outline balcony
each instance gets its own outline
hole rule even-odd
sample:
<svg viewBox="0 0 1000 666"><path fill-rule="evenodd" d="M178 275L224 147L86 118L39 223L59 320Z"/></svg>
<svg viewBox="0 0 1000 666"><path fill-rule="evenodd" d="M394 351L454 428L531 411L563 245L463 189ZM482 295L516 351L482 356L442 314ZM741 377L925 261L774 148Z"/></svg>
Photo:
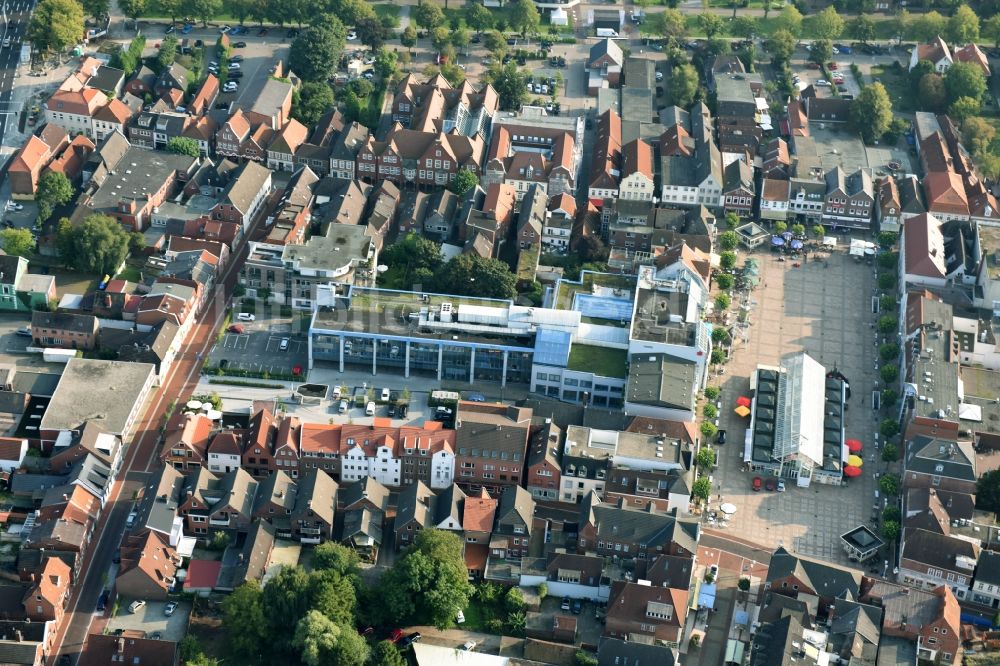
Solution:
<svg viewBox="0 0 1000 666"><path fill-rule="evenodd" d="M209 518L209 525L217 527L229 527L232 521L228 518L223 519L221 518Z"/></svg>
<svg viewBox="0 0 1000 666"><path fill-rule="evenodd" d="M300 527L299 530L300 534L304 536L321 536L322 532L321 528L314 528Z"/></svg>

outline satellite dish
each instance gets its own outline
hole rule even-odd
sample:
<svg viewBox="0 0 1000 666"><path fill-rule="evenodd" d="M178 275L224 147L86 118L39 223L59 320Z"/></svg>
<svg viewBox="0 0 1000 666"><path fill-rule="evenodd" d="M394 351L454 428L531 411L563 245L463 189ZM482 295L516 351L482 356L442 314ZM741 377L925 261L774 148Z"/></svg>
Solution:
<svg viewBox="0 0 1000 666"><path fill-rule="evenodd" d="M378 265L376 270L380 273L385 273L389 268L388 266L384 264L379 264L381 265Z"/></svg>

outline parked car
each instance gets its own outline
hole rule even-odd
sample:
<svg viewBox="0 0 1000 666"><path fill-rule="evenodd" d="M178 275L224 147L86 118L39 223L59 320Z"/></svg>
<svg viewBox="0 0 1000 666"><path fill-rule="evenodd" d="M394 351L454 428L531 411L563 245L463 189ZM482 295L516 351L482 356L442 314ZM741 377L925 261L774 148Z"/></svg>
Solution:
<svg viewBox="0 0 1000 666"><path fill-rule="evenodd" d="M233 48L245 48L246 46L246 42L242 41L240 41L233 44L232 45Z"/></svg>
<svg viewBox="0 0 1000 666"><path fill-rule="evenodd" d="M279 351L287 351L291 340L287 337L281 339L279 346Z"/></svg>
<svg viewBox="0 0 1000 666"><path fill-rule="evenodd" d="M390 397L390 390L387 388L381 388L380 399L383 403L384 402L388 401Z"/></svg>
<svg viewBox="0 0 1000 666"><path fill-rule="evenodd" d="M230 57L229 60L230 63L239 63L244 61L244 56L239 54Z"/></svg>
<svg viewBox="0 0 1000 666"><path fill-rule="evenodd" d="M32 333L30 327L19 327L15 332L16 335L26 337L32 337Z"/></svg>
<svg viewBox="0 0 1000 666"><path fill-rule="evenodd" d="M175 25L171 24L166 28L165 33L166 34L171 34L176 30Z"/></svg>
<svg viewBox="0 0 1000 666"><path fill-rule="evenodd" d="M236 71L230 71L228 75L230 79L239 79L243 77L243 72L239 70L234 70Z"/></svg>
<svg viewBox="0 0 1000 666"><path fill-rule="evenodd" d="M239 70L241 69L241 66L239 62L230 62L229 67L230 71Z"/></svg>
<svg viewBox="0 0 1000 666"><path fill-rule="evenodd" d="M164 615L169 617L173 615L176 610L178 606L178 602L174 601L169 601L171 602L166 603L164 607Z"/></svg>
<svg viewBox="0 0 1000 666"><path fill-rule="evenodd" d="M727 430L722 429L717 432L716 444L720 445L724 445L727 440Z"/></svg>
<svg viewBox="0 0 1000 666"><path fill-rule="evenodd" d="M403 630L396 628L391 631L389 635L388 640L393 643L399 642L404 636Z"/></svg>
<svg viewBox="0 0 1000 666"><path fill-rule="evenodd" d="M817 63L813 62L809 62L806 66L807 68L812 70L816 70L820 69L820 65Z"/></svg>
<svg viewBox="0 0 1000 666"><path fill-rule="evenodd" d="M776 483L774 478L768 478L765 483L765 489L770 492L776 490Z"/></svg>
<svg viewBox="0 0 1000 666"><path fill-rule="evenodd" d="M226 34L230 32L231 28L231 27L227 25L223 25L219 30L220 34Z"/></svg>
<svg viewBox="0 0 1000 666"><path fill-rule="evenodd" d="M134 614L143 608L147 603L143 600L135 600L130 604L128 608L129 612Z"/></svg>
<svg viewBox="0 0 1000 666"><path fill-rule="evenodd" d="M412 643L420 641L422 635L418 632L414 632L404 637L398 644L400 648L405 648L409 647Z"/></svg>
<svg viewBox="0 0 1000 666"><path fill-rule="evenodd" d="M390 404L388 408L388 411L387 416L390 418L396 418L396 413L397 409L395 405L391 404Z"/></svg>
<svg viewBox="0 0 1000 666"><path fill-rule="evenodd" d="M571 601L569 597L565 596L562 600L561 606L561 610L567 611L571 610Z"/></svg>
<svg viewBox="0 0 1000 666"><path fill-rule="evenodd" d="M239 313L237 317L238 321L244 321L251 322L255 321L255 315L252 313Z"/></svg>
<svg viewBox="0 0 1000 666"><path fill-rule="evenodd" d="M761 489L762 484L762 480L759 476L755 476L752 480L752 490L758 493Z"/></svg>
<svg viewBox="0 0 1000 666"><path fill-rule="evenodd" d="M408 410L408 405L404 404L398 406L397 417L401 419L406 417Z"/></svg>
<svg viewBox="0 0 1000 666"><path fill-rule="evenodd" d="M131 511L127 518L126 525L126 529L131 529L134 525L137 519L138 515L137 511Z"/></svg>
<svg viewBox="0 0 1000 666"><path fill-rule="evenodd" d="M824 79L819 79L816 83L817 86L826 87L831 86L830 82L829 82Z"/></svg>
<svg viewBox="0 0 1000 666"><path fill-rule="evenodd" d="M581 614L582 610L582 600L578 598L573 600L572 605L572 613L577 615Z"/></svg>
<svg viewBox="0 0 1000 666"><path fill-rule="evenodd" d="M245 330L244 326L240 324L231 324L227 329L228 332L238 334L244 334Z"/></svg>
<svg viewBox="0 0 1000 666"><path fill-rule="evenodd" d="M465 651L474 651L477 646L476 641L468 641L463 644L461 649Z"/></svg>
<svg viewBox="0 0 1000 666"><path fill-rule="evenodd" d="M456 622L457 624L461 624L465 623L465 618L464 613L462 610L458 610L456 614Z"/></svg>
<svg viewBox="0 0 1000 666"><path fill-rule="evenodd" d="M368 402L366 408L366 412L365 412L367 416L374 416L376 411L376 402Z"/></svg>
<svg viewBox="0 0 1000 666"><path fill-rule="evenodd" d="M482 393L474 392L468 394L466 400L473 402L485 402L486 400L485 396Z"/></svg>
<svg viewBox="0 0 1000 666"><path fill-rule="evenodd" d="M837 71L839 68L838 64L835 62L829 62L827 66L831 71Z"/></svg>
<svg viewBox="0 0 1000 666"><path fill-rule="evenodd" d="M785 492L785 484L784 479L778 479L776 488L777 492Z"/></svg>
<svg viewBox="0 0 1000 666"><path fill-rule="evenodd" d="M346 38L348 42L349 41L354 41L358 38L357 34L355 30L350 30L347 34Z"/></svg>
<svg viewBox="0 0 1000 666"><path fill-rule="evenodd" d="M108 601L109 601L110 591L105 589L98 598L96 610L100 612L104 612L106 610Z"/></svg>

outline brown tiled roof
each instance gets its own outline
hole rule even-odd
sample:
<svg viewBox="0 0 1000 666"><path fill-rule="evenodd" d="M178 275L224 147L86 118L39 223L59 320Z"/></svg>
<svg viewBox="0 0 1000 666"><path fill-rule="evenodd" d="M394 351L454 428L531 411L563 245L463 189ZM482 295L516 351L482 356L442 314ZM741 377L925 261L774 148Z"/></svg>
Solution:
<svg viewBox="0 0 1000 666"><path fill-rule="evenodd" d="M122 636L96 633L89 635L78 660L78 666L106 666L113 663L130 664L140 664L144 666L173 666L178 660L178 642L128 635L134 632L127 632Z"/></svg>
<svg viewBox="0 0 1000 666"><path fill-rule="evenodd" d="M117 99L113 99L95 113L95 118L108 122L113 122L124 125L132 116L132 110L121 101Z"/></svg>
<svg viewBox="0 0 1000 666"><path fill-rule="evenodd" d="M931 40L929 43L917 45L917 54L919 60L928 60L935 63L943 58L951 58L950 50L944 40L939 36Z"/></svg>
<svg viewBox="0 0 1000 666"><path fill-rule="evenodd" d="M593 188L617 188L621 171L622 154L621 137L621 118L613 109L607 109L598 119L597 129L590 173L589 186Z"/></svg>
<svg viewBox="0 0 1000 666"><path fill-rule="evenodd" d="M787 201L789 193L788 185L788 181L775 179L764 179L762 186L762 199L770 201Z"/></svg>
<svg viewBox="0 0 1000 666"><path fill-rule="evenodd" d="M933 215L925 213L909 219L904 223L903 241L905 252L905 260L904 270L907 274L938 278L943 278L947 272L944 241L940 223Z"/></svg>
<svg viewBox="0 0 1000 666"><path fill-rule="evenodd" d="M194 98L189 105L189 109L196 114L201 114L208 110L207 106L217 95L219 91L219 80L214 74L208 74L205 80Z"/></svg>
<svg viewBox="0 0 1000 666"><path fill-rule="evenodd" d="M339 453L342 424L303 423L300 433L300 449L303 455L311 453Z"/></svg>
<svg viewBox="0 0 1000 666"><path fill-rule="evenodd" d="M250 131L251 127L249 121L244 113L242 109L237 109L228 120L227 123L233 131L236 136L241 137L245 137Z"/></svg>
<svg viewBox="0 0 1000 666"><path fill-rule="evenodd" d="M168 424L165 439L165 448L169 449L181 445L189 447L204 457L206 454L212 428L212 421L203 415L185 414L176 414Z"/></svg>
<svg viewBox="0 0 1000 666"><path fill-rule="evenodd" d="M295 119L291 119L274 138L269 146L269 150L274 152L294 154L300 145L305 142L308 135L308 129Z"/></svg>
<svg viewBox="0 0 1000 666"><path fill-rule="evenodd" d="M509 222L512 217L516 203L517 196L516 191L512 186L501 183L491 185L487 190L486 197L484 201L482 210L491 213L496 221Z"/></svg>
<svg viewBox="0 0 1000 666"><path fill-rule="evenodd" d="M0 460L8 461L13 460L19 460L22 446L25 440L21 438L9 437L0 437Z"/></svg>
<svg viewBox="0 0 1000 666"><path fill-rule="evenodd" d="M566 212L569 217L576 218L577 206L576 201L573 197L566 193L562 193L551 198L548 204L548 210L553 211L562 210Z"/></svg>
<svg viewBox="0 0 1000 666"><path fill-rule="evenodd" d="M673 156L691 156L694 151L694 142L686 128L679 124L675 124L666 130L661 136L659 140L660 144L660 153L662 157Z"/></svg>
<svg viewBox="0 0 1000 666"><path fill-rule="evenodd" d="M210 444L207 449L207 452L218 455L234 455L238 456L242 455L243 450L241 433L231 430L218 433L212 439Z"/></svg>
<svg viewBox="0 0 1000 666"><path fill-rule="evenodd" d="M30 173L41 167L51 156L50 148L43 140L36 136L32 135L17 154L9 168L10 171Z"/></svg>
<svg viewBox="0 0 1000 666"><path fill-rule="evenodd" d="M491 498L484 488L479 495L469 495L464 502L462 525L464 531L471 531L492 532L494 521L497 508L497 500Z"/></svg>
<svg viewBox="0 0 1000 666"><path fill-rule="evenodd" d="M57 91L46 103L46 107L49 111L91 116L101 107L107 104L107 98L102 91L91 88L86 88L78 91Z"/></svg>
<svg viewBox="0 0 1000 666"><path fill-rule="evenodd" d="M989 77L990 73L990 68L988 59L981 49L974 43L970 43L961 49L955 52L954 57L955 60L968 63L974 63L980 66L986 76Z"/></svg>
<svg viewBox="0 0 1000 666"><path fill-rule="evenodd" d="M622 176L626 177L634 173L638 172L642 174L652 181L653 177L653 151L651 145L641 139L635 139L624 146L622 150L623 157L622 172Z"/></svg>
<svg viewBox="0 0 1000 666"><path fill-rule="evenodd" d="M60 609L63 601L63 597L71 582L72 571L66 563L57 557L46 557L43 567L36 575L34 587L27 593L32 596L39 595L55 607Z"/></svg>
<svg viewBox="0 0 1000 666"><path fill-rule="evenodd" d="M926 174L924 181L924 185L927 201L927 209L936 213L950 213L963 215L968 215L969 207L964 185L961 176L956 173L939 171Z"/></svg>

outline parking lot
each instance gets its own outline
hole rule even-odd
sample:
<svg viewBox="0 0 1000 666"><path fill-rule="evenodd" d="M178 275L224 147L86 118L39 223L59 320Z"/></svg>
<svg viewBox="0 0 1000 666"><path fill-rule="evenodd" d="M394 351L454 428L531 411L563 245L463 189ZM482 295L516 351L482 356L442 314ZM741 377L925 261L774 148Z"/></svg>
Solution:
<svg viewBox="0 0 1000 666"><path fill-rule="evenodd" d="M186 601L180 601L173 615L168 618L164 613L165 601L147 601L144 607L133 613L128 610L129 606L134 600L129 598L122 598L117 615L109 619L107 626L107 633L113 633L118 630L133 630L144 631L149 638L158 633L160 638L171 641L180 641L185 636L191 607L190 603Z"/></svg>
<svg viewBox="0 0 1000 666"><path fill-rule="evenodd" d="M209 353L207 366L272 374L292 374L294 368L305 369L308 363L307 336L291 332L293 326L291 318L258 318L255 322L238 321L234 321Z"/></svg>
<svg viewBox="0 0 1000 666"><path fill-rule="evenodd" d="M720 501L736 504L737 511L727 530L737 530L737 535L765 545L782 545L804 555L847 564L838 536L861 524L868 523L875 500L874 470L883 464L869 459L877 455L875 440L880 416L871 409L871 392L877 385L875 366L877 350L870 301L874 284L873 267L853 261L842 247L830 256L827 265L813 257L796 269L791 262L778 262L775 254L756 252L761 268L761 285L751 294L751 327L748 342L739 341L723 375L712 380L721 387L721 427L728 431L728 444L718 447L719 467L713 473L711 508L718 508ZM751 490L752 472L743 471L743 438L748 422L732 412L738 396L748 395L750 375L758 364L779 365L782 356L804 350L829 369L837 368L848 378L853 393L846 414L846 435L864 442L865 473L842 488L815 484L802 489L787 480L785 493Z"/></svg>

